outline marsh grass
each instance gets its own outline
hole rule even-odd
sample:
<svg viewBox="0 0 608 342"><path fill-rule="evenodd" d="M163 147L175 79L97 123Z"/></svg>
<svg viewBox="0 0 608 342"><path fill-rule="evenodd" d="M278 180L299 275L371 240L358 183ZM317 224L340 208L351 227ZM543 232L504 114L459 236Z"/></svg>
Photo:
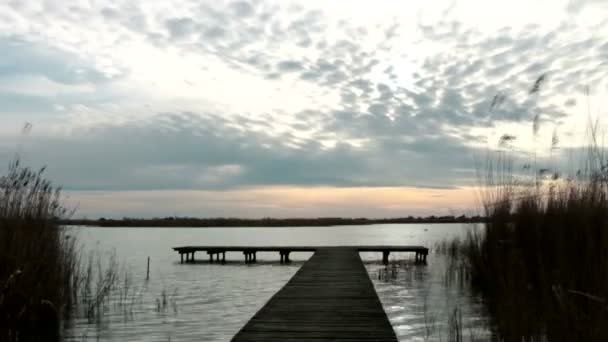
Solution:
<svg viewBox="0 0 608 342"><path fill-rule="evenodd" d="M160 295L156 299L156 313L165 313L170 307L176 315L178 311L177 302L178 291L176 287L170 294L163 288Z"/></svg>
<svg viewBox="0 0 608 342"><path fill-rule="evenodd" d="M586 158L574 174L566 177L556 170L538 167L535 159L521 168L516 168L514 160L506 153L500 153L493 159L489 158L482 170L480 193L487 221L483 231L471 230L466 239L453 241L444 246L446 254L452 259L450 272L452 276L469 284L482 295L491 315L499 339L510 341L608 341L608 165L598 138L597 121L591 121ZM554 133L551 144L553 149L559 140ZM542 80L532 88L536 94L540 89ZM534 134L539 129L535 123Z"/></svg>
<svg viewBox="0 0 608 342"><path fill-rule="evenodd" d="M48 340L58 339L59 323L62 316L68 314L73 304L73 299L76 292L75 273L78 266L78 254L74 239L64 234L61 227L55 221L69 215L69 210L60 204L60 190L43 177L44 169L37 171L21 166L17 158L9 166L8 173L0 178L0 338L8 340L27 340L35 335L48 336Z"/></svg>
<svg viewBox="0 0 608 342"><path fill-rule="evenodd" d="M78 296L78 307L82 309L89 322L99 321L103 316L104 310L108 310L109 300L111 295L119 281L119 265L115 254L111 254L105 258L98 253L91 252L86 260L86 263L79 273L84 275L83 281L78 288L79 293ZM124 280L128 282L127 275Z"/></svg>
<svg viewBox="0 0 608 342"><path fill-rule="evenodd" d="M75 238L69 235L58 222L71 216L71 211L61 204L61 190L44 177L44 168L36 171L22 165L17 157L9 166L7 174L0 177L0 341L55 341L60 339L60 323L70 317L78 307L83 307L89 321L98 318L108 295L116 283L118 266L115 256L110 256L107 260L97 255L83 256Z"/></svg>
<svg viewBox="0 0 608 342"><path fill-rule="evenodd" d="M124 269L121 273L122 275L121 280L117 282L116 291L116 297L115 307L121 311L125 321L133 318L135 306L138 304L142 304L144 291L147 291L147 282L140 286L136 286L132 278L132 274L129 269Z"/></svg>
<svg viewBox="0 0 608 342"><path fill-rule="evenodd" d="M460 267L467 271L471 284L485 295L501 336L507 338L520 338L558 340L608 340L608 307L605 301L608 296L608 186L605 176L594 171L584 179L542 185L526 188L498 187L492 195L492 201L486 200L486 214L488 218L485 233L471 233L463 244Z"/></svg>

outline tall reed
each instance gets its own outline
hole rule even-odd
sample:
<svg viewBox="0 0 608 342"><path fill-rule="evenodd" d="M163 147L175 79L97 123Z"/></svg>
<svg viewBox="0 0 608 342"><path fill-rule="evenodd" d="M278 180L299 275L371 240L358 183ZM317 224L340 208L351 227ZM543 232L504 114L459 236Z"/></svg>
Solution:
<svg viewBox="0 0 608 342"><path fill-rule="evenodd" d="M70 311L75 293L75 274L79 262L74 240L65 234L56 222L69 216L69 210L62 206L60 199L60 189L43 177L44 169L36 171L21 165L19 159L15 159L9 166L7 174L0 177L0 340L16 341L39 340L51 341L59 339L59 324L62 317Z"/></svg>
<svg viewBox="0 0 608 342"><path fill-rule="evenodd" d="M565 178L556 170L536 169L528 164L523 167L529 174L522 177L522 172L515 167L514 159L503 153L486 163L482 177L481 197L487 221L483 232L471 231L465 241L455 245L458 251L450 254L459 261L455 264L465 270L467 281L483 295L495 323L497 334L502 340L533 341L541 340L558 341L608 341L608 166L602 152L603 148L597 144L597 124L590 125L590 139L586 159L575 174Z"/></svg>

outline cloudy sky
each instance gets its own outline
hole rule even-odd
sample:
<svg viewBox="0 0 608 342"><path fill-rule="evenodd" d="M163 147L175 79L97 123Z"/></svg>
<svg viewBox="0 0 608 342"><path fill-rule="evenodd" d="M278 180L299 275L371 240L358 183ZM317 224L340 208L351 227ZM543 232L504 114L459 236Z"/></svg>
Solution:
<svg viewBox="0 0 608 342"><path fill-rule="evenodd" d="M532 151L555 158L581 146L589 115L601 117L606 109L608 54L608 1L599 0L577 1L486 0L416 1L234 1L162 0L130 1L0 0L0 159L7 163L17 152L29 166L48 165L47 176L64 189L70 203L78 204L78 216L154 216L177 215L261 217L266 216L363 216L378 217L475 212L476 159L498 148L501 135L510 134L510 149ZM540 92L530 95L529 91L540 75L545 75Z"/></svg>

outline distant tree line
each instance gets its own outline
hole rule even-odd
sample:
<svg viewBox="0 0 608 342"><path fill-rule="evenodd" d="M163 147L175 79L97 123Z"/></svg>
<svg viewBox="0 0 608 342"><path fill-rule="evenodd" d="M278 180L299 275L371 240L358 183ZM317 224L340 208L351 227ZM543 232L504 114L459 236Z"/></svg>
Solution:
<svg viewBox="0 0 608 342"><path fill-rule="evenodd" d="M109 219L104 218L94 219L77 219L63 220L61 223L65 225L78 225L112 227L293 227L316 226L359 225L384 224L429 223L480 223L485 222L485 218L481 216L439 216L417 217L412 216L397 218L383 218L379 219L357 218L324 217L320 218L270 218L254 219L232 218L202 218L184 217L146 218L135 218Z"/></svg>

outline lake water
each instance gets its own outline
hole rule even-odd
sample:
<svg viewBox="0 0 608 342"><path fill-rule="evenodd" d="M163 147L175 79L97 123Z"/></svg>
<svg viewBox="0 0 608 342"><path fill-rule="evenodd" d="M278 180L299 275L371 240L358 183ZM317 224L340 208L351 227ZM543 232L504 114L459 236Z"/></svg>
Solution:
<svg viewBox="0 0 608 342"><path fill-rule="evenodd" d="M245 264L242 253L227 253L227 264L209 264L204 253L199 252L197 264L180 264L178 255L170 247L186 245L345 245L424 245L430 247L443 240L463 236L471 226L459 224L394 224L390 225L278 228L125 228L71 227L68 233L77 237L85 252L114 253L129 275L129 282L121 281L104 306L104 315L93 321L87 319L83 309L76 310L75 317L64 329L64 338L69 341L228 341L293 275L313 253L291 253L292 264L280 265L278 253L257 253L258 264ZM488 319L479 300L461 287L446 283L444 275L445 259L431 251L427 265L414 265L411 254L391 253L390 278L383 277L385 266L381 264L381 253L361 253L363 260L394 329L401 341L420 340L447 340L448 320L456 308L461 313L465 336L488 337ZM150 279L145 281L147 257L151 257Z"/></svg>

